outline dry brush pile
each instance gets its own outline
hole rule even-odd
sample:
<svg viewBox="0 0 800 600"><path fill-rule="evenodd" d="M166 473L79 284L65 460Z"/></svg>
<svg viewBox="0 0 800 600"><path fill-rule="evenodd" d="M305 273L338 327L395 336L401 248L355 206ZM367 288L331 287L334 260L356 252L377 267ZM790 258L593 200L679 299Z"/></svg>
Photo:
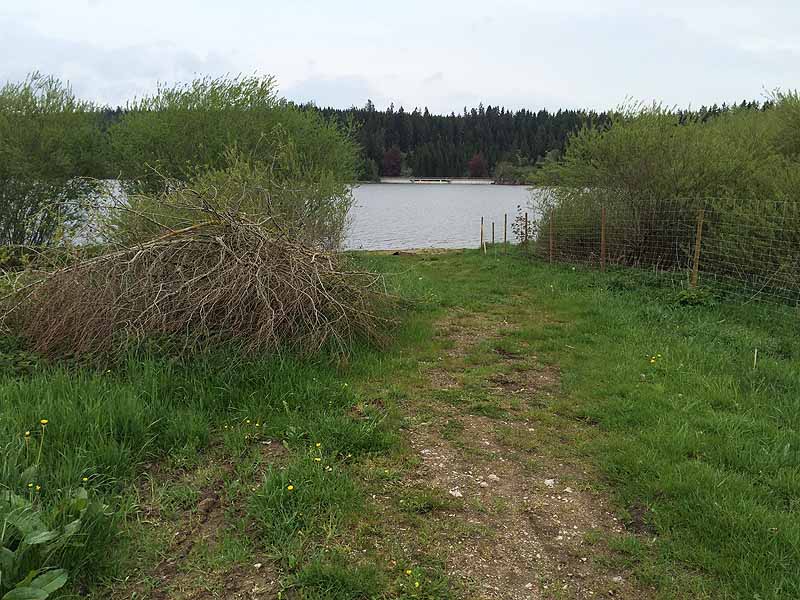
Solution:
<svg viewBox="0 0 800 600"><path fill-rule="evenodd" d="M317 249L283 232L274 218L253 219L242 213L214 208L203 198L192 207L194 223L181 227L159 223L154 215L134 215L149 220L153 234L149 239L111 249L105 254L49 272L36 274L34 280L7 297L2 325L29 343L32 349L49 357L72 357L120 354L148 339L166 337L190 351L228 343L247 351L278 351L286 349L311 353L329 346L334 352L346 352L357 338L381 342L395 301L386 293L381 276L348 268L346 259L339 254Z"/></svg>

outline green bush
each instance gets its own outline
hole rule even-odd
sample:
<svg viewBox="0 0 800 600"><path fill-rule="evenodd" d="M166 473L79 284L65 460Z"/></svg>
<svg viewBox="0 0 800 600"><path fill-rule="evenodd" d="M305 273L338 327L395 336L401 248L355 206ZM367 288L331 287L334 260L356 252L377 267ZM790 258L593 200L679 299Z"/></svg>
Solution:
<svg viewBox="0 0 800 600"><path fill-rule="evenodd" d="M539 183L551 187L552 193L539 195L534 208L540 215L537 240L539 253L549 254L551 219L558 259L597 263L599 259L601 207L607 211L607 260L622 264L665 269L687 269L692 258L698 212L704 210L701 271L719 280L733 282L790 296L800 294L800 206L795 191L800 188L797 134L800 129L800 102L795 94L777 96L775 103L762 110L744 109L732 111L708 120L682 115L658 106L630 108L619 112L604 129L586 127L570 138L563 160L548 162L539 172Z"/></svg>
<svg viewBox="0 0 800 600"><path fill-rule="evenodd" d="M251 212L262 212L310 239L333 247L339 245L346 223L346 216L352 202L351 189L358 161L357 149L346 132L327 122L315 111L302 111L278 98L273 80L269 78L242 77L230 79L198 79L189 84L162 87L153 95L131 103L119 121L109 129L114 168L137 210L158 208L157 192L187 185L203 188L237 185L247 187L250 191L243 207Z"/></svg>
<svg viewBox="0 0 800 600"><path fill-rule="evenodd" d="M0 245L44 245L68 235L82 215L84 204L97 187L86 176L103 176L104 139L99 124L100 113L89 103L77 99L69 86L54 78L33 74L21 83L8 83L0 88Z"/></svg>

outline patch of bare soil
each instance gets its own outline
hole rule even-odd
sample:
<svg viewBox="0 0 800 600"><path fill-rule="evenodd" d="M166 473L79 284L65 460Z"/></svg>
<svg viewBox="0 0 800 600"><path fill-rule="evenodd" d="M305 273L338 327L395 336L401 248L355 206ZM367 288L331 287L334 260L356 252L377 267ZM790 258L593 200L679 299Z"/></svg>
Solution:
<svg viewBox="0 0 800 600"><path fill-rule="evenodd" d="M638 585L629 574L607 568L597 539L624 531L600 494L591 490L591 477L575 460L567 460L551 445L570 442L569 432L542 430L554 426L526 420L524 410L501 421L449 406L438 418L413 426L409 441L422 460L410 485L432 486L444 495L462 500L462 509L436 515L440 548L448 558L448 573L462 582L470 598L515 600L520 599L583 598L609 597L638 599L652 596ZM557 393L558 369L537 365L534 357L500 352L503 361L513 361L513 370L490 376L485 384L499 406L506 406L510 394L523 398L528 406L537 406L542 396ZM429 371L433 388L458 386L466 366L464 359L476 345L512 329L509 324L462 318L443 323L441 329L451 342L447 363L437 365ZM452 423L458 421L459 436L444 436L445 422ZM437 402L420 397L419 403Z"/></svg>

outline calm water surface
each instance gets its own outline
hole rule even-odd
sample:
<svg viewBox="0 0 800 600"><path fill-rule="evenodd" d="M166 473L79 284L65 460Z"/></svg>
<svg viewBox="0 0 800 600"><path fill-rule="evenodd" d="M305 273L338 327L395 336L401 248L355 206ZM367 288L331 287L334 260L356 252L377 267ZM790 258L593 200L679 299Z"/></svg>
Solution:
<svg viewBox="0 0 800 600"><path fill-rule="evenodd" d="M362 249L373 250L423 248L475 248L479 246L481 216L485 217L486 240L491 242L491 222L495 222L497 242L502 242L504 213L508 214L508 237L512 240L511 224L517 213L517 206L526 207L531 196L530 188L518 186L439 184L371 184L358 186L354 191L355 204L351 211L351 224L345 244L348 249Z"/></svg>

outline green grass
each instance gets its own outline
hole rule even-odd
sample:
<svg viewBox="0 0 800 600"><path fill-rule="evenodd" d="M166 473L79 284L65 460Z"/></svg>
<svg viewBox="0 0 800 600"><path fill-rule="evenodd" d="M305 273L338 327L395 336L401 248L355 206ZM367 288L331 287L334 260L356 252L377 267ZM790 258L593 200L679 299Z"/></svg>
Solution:
<svg viewBox="0 0 800 600"><path fill-rule="evenodd" d="M400 442L402 428L414 427L403 419L403 403L427 385L419 364L435 365L444 348L432 333L434 319L494 315L515 324L497 343L470 354L470 373L482 376L495 372L490 353L535 354L540 363L559 366L561 386L547 408L536 408L533 416L551 424L564 418L586 434L575 438L574 455L598 468L603 477L594 484L611 495L631 533L611 541L619 560L666 597L759 598L800 598L800 407L800 321L795 310L719 301L691 306L667 281L629 271L598 272L532 263L516 254L494 257L471 252L403 257L359 254L362 265L386 272L389 286L414 301L392 345L384 351L358 347L347 365L322 359L240 357L222 352L184 362L163 358L132 359L109 372L47 366L5 340L0 348L0 486L26 496L56 526L61 518L57 507L78 487L109 505L114 514L86 525L84 543L47 559L70 570L73 583L97 581L128 567L130 548L155 544L141 555L157 556L156 541L138 543L137 526L129 517L133 487L147 465L156 462L179 473L201 468L212 446L237 465L224 484L226 497L242 506L243 524L228 542L231 563L242 558L250 547L264 550L282 565L282 583L304 598L453 597L456 589L431 556L419 574L406 575L407 555L354 554L362 538L391 536L391 523L383 523L367 500L370 488L392 485L414 461ZM463 388L427 392L475 414L504 419L508 413L466 377ZM396 510L409 519L419 519L448 505L428 489L411 489ZM198 489L182 481L160 491L158 504L173 517L194 506ZM259 453L261 440L287 444L285 460L268 468ZM508 442L521 451L547 451L548 439L538 439ZM457 441L464 426L451 418L443 435ZM42 488L34 494L26 486L34 482Z"/></svg>
<svg viewBox="0 0 800 600"><path fill-rule="evenodd" d="M629 526L657 540L637 554L640 575L665 593L678 582L687 595L727 598L800 598L800 406L800 316L794 309L753 303L745 305L720 301L697 306L685 305L685 295L666 280L625 270L607 273L530 263L517 257L499 259L471 253L440 256L435 263L423 258L403 259L430 287L418 291L420 297L436 298L443 307L458 306L471 311L517 313L523 325L514 338L534 347L540 358L561 367L563 396L562 415L593 426L598 432L577 450L602 468L605 487L615 496L625 515L628 508L638 515ZM475 402L473 411L491 416L499 409ZM492 294L498 285L506 292L500 299ZM387 258L372 259L386 270ZM760 358L754 369L753 362L756 347Z"/></svg>

